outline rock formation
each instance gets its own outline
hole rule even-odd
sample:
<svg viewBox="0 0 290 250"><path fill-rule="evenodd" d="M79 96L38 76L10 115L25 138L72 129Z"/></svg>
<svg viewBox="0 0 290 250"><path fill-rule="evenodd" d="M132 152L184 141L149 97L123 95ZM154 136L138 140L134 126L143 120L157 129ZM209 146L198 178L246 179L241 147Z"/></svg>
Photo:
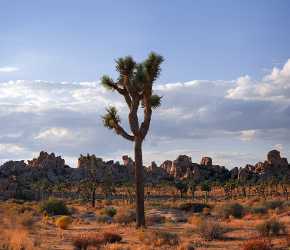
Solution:
<svg viewBox="0 0 290 250"><path fill-rule="evenodd" d="M61 183L77 183L86 178L88 170L92 167L96 168L97 179L100 183L109 176L114 183L119 183L132 182L134 179L134 163L132 159L126 155L122 157L123 163L111 161L106 162L94 155L80 156L77 168L70 168L60 156L56 156L52 153L40 152L38 157L25 163L24 161L9 161L0 166L0 198L15 196L18 189L30 188L33 183L44 181L54 184ZM267 160L263 162L259 162L254 165L247 165L241 169L236 167L231 170L226 169L224 166L214 165L211 157L202 157L200 164L193 163L191 157L184 155L179 155L175 161L166 160L159 166L153 161L149 167L144 167L145 182L158 184L163 180L193 180L197 182L208 181L213 181L222 183L231 179L237 179L243 182L267 181L275 178L279 180L287 178L290 179L290 167L286 158L282 158L278 150L271 150L267 156Z"/></svg>
<svg viewBox="0 0 290 250"><path fill-rule="evenodd" d="M208 157L202 157L202 159L200 165L205 166L212 166L212 158Z"/></svg>

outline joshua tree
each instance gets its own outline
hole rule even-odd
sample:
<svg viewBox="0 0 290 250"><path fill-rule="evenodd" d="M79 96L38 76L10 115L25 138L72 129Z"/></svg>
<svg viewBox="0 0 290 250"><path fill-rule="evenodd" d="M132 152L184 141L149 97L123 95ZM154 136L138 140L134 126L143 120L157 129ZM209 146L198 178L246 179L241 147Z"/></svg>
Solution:
<svg viewBox="0 0 290 250"><path fill-rule="evenodd" d="M204 195L204 202L207 203L208 199L208 195L211 190L211 186L209 181L204 181L203 183L202 181L200 188L201 186L201 191L205 192Z"/></svg>
<svg viewBox="0 0 290 250"><path fill-rule="evenodd" d="M91 201L92 208L93 207L95 207L96 199L96 190L100 183L99 184L98 177L98 159L94 156L96 155L91 155L90 157L89 153L86 157L88 160L88 164L85 168L85 179L81 182L80 183L79 190L82 195L87 199Z"/></svg>
<svg viewBox="0 0 290 250"><path fill-rule="evenodd" d="M159 107L161 103L161 97L154 94L152 88L155 81L158 77L161 69L160 66L163 61L162 57L152 52L145 61L141 63L137 63L129 56L122 58L116 59L116 69L119 75L118 79L115 81L111 78L107 76L103 76L101 80L102 85L113 91L117 91L124 99L129 109L128 119L130 127L131 133L127 132L121 125L121 120L115 107L111 106L106 109L106 114L102 117L103 119L104 126L115 131L119 135L130 141L134 142L135 168L136 194L136 217L137 227L145 226L144 205L144 194L143 171L142 148L142 143L146 136L149 130L152 112L152 109ZM139 107L143 107L143 120L140 124L138 116L138 111Z"/></svg>
<svg viewBox="0 0 290 250"><path fill-rule="evenodd" d="M193 180L189 180L188 184L190 192L192 196L192 199L195 199L195 193L197 189L197 183Z"/></svg>
<svg viewBox="0 0 290 250"><path fill-rule="evenodd" d="M184 181L176 181L175 183L175 187L180 193L180 198L182 199L184 194L187 194L188 188L188 184Z"/></svg>

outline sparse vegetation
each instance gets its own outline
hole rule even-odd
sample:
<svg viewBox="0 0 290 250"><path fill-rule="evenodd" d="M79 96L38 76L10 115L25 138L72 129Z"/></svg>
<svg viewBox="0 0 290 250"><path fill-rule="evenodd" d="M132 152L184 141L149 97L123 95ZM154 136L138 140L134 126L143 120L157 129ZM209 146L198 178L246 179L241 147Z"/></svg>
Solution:
<svg viewBox="0 0 290 250"><path fill-rule="evenodd" d="M110 217L114 217L116 215L117 211L114 207L106 207L102 209L100 213L101 215L105 215Z"/></svg>
<svg viewBox="0 0 290 250"><path fill-rule="evenodd" d="M258 239L254 240L251 240L247 242L243 245L242 250L271 250L273 249L270 242L267 241L262 239Z"/></svg>
<svg viewBox="0 0 290 250"><path fill-rule="evenodd" d="M46 213L49 215L70 215L69 210L64 202L64 201L52 198L50 198L46 201L42 202L40 206L40 210L42 213Z"/></svg>
<svg viewBox="0 0 290 250"><path fill-rule="evenodd" d="M105 244L108 243L116 243L121 241L122 240L122 236L120 234L116 233L108 232L104 232L103 235L103 241Z"/></svg>
<svg viewBox="0 0 290 250"><path fill-rule="evenodd" d="M286 233L286 228L284 224L276 219L269 219L271 220L267 220L257 225L256 228L258 232L261 236L267 237L272 236L277 236L277 235Z"/></svg>
<svg viewBox="0 0 290 250"><path fill-rule="evenodd" d="M65 230L68 229L68 228L72 222L72 218L68 216L62 216L58 218L57 218L56 222L56 226L60 228L61 229Z"/></svg>
<svg viewBox="0 0 290 250"><path fill-rule="evenodd" d="M212 240L221 239L223 238L225 233L228 232L228 229L221 225L220 223L208 220L204 220L197 224L196 227L195 231L203 238L210 241Z"/></svg>
<svg viewBox="0 0 290 250"><path fill-rule="evenodd" d="M117 211L117 215L114 217L114 221L121 224L127 224L135 222L136 218L136 214L134 210L130 209L122 208Z"/></svg>
<svg viewBox="0 0 290 250"><path fill-rule="evenodd" d="M177 234L168 232L160 231L141 231L139 234L139 238L141 242L143 242L147 245L153 245L154 247L171 246L176 246L179 244L180 240Z"/></svg>
<svg viewBox="0 0 290 250"><path fill-rule="evenodd" d="M146 218L148 225L161 224L165 222L165 217L158 214L153 214L151 215L146 217Z"/></svg>
<svg viewBox="0 0 290 250"><path fill-rule="evenodd" d="M245 213L245 209L241 204L237 203L231 203L223 205L218 208L218 213L221 217L225 218L229 218L231 216L235 218L241 218L243 217Z"/></svg>
<svg viewBox="0 0 290 250"><path fill-rule="evenodd" d="M178 208L184 211L196 213L199 213L203 211L203 209L208 208L210 208L210 206L206 204L202 203L192 203L188 202L190 203L181 203Z"/></svg>

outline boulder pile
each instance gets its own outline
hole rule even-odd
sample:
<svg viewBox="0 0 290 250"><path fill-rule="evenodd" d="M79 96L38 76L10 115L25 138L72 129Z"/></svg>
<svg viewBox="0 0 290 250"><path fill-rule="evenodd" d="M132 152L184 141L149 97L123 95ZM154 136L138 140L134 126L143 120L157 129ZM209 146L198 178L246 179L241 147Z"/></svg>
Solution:
<svg viewBox="0 0 290 250"><path fill-rule="evenodd" d="M103 161L102 158L98 158L94 155L81 155L78 161L77 168L72 168L65 164L65 160L53 153L49 154L42 151L37 158L27 161L9 161L0 166L0 199L6 196L12 196L16 194L19 189L28 188L32 183L44 181L52 184L65 183L72 183L79 182L87 177L89 172L93 167L96 174L96 180L100 182L107 178L111 179L113 183L123 183L133 181L135 169L134 162L128 155L122 156L123 164L112 161ZM214 165L212 158L206 156L202 158L200 164L192 162L191 157L184 155L180 155L174 161L166 160L159 166L153 161L150 166L144 168L145 181L148 183L159 183L163 180L193 180L197 182L209 181L222 183L231 179L243 182L254 182L259 180L266 181L276 178L281 180L286 178L290 179L290 166L286 158L282 158L278 150L272 150L267 155L267 159L263 162L259 162L254 165L248 165L240 168L236 167L230 170L222 166Z"/></svg>

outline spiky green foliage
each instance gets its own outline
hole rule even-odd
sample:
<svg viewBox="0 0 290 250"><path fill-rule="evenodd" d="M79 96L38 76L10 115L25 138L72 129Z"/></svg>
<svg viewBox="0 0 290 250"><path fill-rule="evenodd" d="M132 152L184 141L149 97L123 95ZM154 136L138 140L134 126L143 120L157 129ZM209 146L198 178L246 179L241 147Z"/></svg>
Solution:
<svg viewBox="0 0 290 250"><path fill-rule="evenodd" d="M136 66L136 63L131 56L127 56L123 58L118 58L116 61L116 69L120 74L122 76L129 76L129 77L133 75L134 70Z"/></svg>
<svg viewBox="0 0 290 250"><path fill-rule="evenodd" d="M110 90L114 90L113 85L115 84L112 79L113 78L108 77L110 76L104 75L101 79L101 85L107 89Z"/></svg>
<svg viewBox="0 0 290 250"><path fill-rule="evenodd" d="M130 127L134 135L139 133L138 128L142 132L144 138L149 128L152 109L160 108L162 97L154 93L152 89L153 84L159 75L161 70L160 66L163 61L163 57L154 53L150 53L147 59L141 63L136 63L131 56L116 59L116 69L119 74L117 81L115 81L105 74L101 79L101 84L106 88L113 91L115 90L123 96L130 110L138 110L139 104L144 110L144 121L141 129L136 126ZM118 116L116 108L112 107L106 108L106 114L102 117L104 126L110 129L114 129L116 133L121 135L127 139L132 140L133 136L126 132L121 126L120 121L120 117Z"/></svg>
<svg viewBox="0 0 290 250"><path fill-rule="evenodd" d="M150 53L148 57L145 61L144 64L144 68L145 66L146 72L147 80L152 82L156 80L158 77L160 73L161 69L160 64L164 61L163 57L152 52L153 53Z"/></svg>
<svg viewBox="0 0 290 250"><path fill-rule="evenodd" d="M151 94L150 100L151 108L154 109L155 109L161 106L161 102L162 96L156 95L158 94L153 94L152 96ZM144 108L144 103L142 99L142 108Z"/></svg>
<svg viewBox="0 0 290 250"><path fill-rule="evenodd" d="M155 94L151 96L150 101L151 102L151 106L153 109L157 108L161 106L161 101L162 97Z"/></svg>
<svg viewBox="0 0 290 250"><path fill-rule="evenodd" d="M104 126L110 129L114 129L120 122L121 120L118 114L117 109L113 106L111 106L106 109L106 113L102 118Z"/></svg>

